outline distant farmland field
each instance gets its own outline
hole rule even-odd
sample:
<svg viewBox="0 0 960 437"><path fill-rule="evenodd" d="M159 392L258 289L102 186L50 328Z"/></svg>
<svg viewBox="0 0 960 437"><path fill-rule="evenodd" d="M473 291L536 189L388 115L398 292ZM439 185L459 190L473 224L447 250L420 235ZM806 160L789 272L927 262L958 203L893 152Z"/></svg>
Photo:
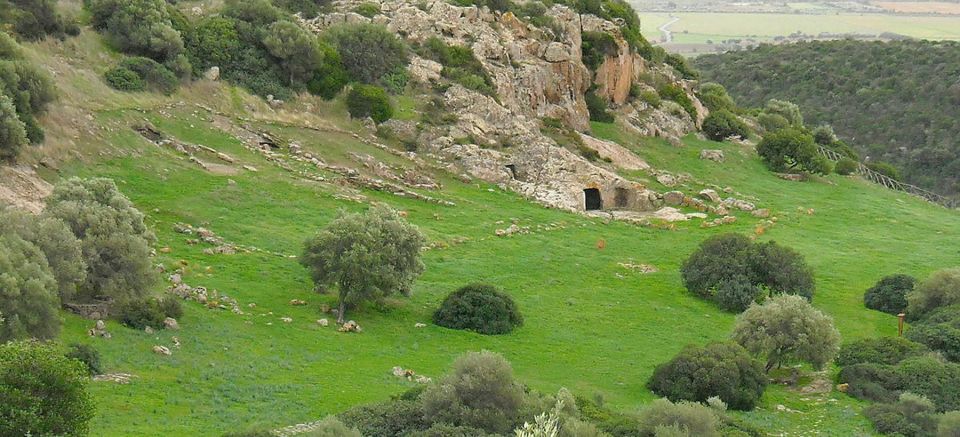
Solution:
<svg viewBox="0 0 960 437"><path fill-rule="evenodd" d="M672 44L664 45L669 51L674 44L675 51L688 52L690 47L697 47L699 52L711 51L711 44L719 44L722 40L739 39L751 39L761 42L768 42L779 36L785 36L798 32L815 36L822 33L878 35L886 31L915 38L937 40L960 40L960 16L912 16L885 14L782 14L750 13L650 13L640 12L644 35L652 41L662 41L663 34L657 29L675 17L680 19L668 27L673 35Z"/></svg>
<svg viewBox="0 0 960 437"><path fill-rule="evenodd" d="M935 1L927 2L883 1L879 1L872 4L893 12L904 13L926 13L949 14L960 14L960 3L940 2Z"/></svg>

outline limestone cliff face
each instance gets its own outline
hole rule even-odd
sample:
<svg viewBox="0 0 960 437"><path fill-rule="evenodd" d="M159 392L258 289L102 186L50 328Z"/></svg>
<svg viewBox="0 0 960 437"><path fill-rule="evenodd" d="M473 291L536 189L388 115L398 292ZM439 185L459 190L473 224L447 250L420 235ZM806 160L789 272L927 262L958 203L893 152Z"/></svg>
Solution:
<svg viewBox="0 0 960 437"><path fill-rule="evenodd" d="M588 196L600 195L604 200L603 207L649 212L663 205L662 196L633 181L621 177L614 171L616 167L644 168L645 164L624 158L598 165L559 145L540 131L540 119L547 117L560 119L568 126L580 131L589 131L589 116L584 95L595 82L601 95L611 102L620 122L639 133L679 137L695 129L699 121L681 114L674 119L669 106L662 109L637 106L629 97L631 84L653 67L631 51L616 24L594 16L580 15L565 6L554 6L547 13L557 24L550 29L542 29L522 21L510 13L491 12L485 8L455 6L441 0L429 0L417 3L407 0L385 0L381 2L381 13L370 19L352 12L360 0L343 0L334 3L334 11L304 23L317 31L342 23L371 21L383 25L412 42L422 42L436 36L451 44L469 46L492 79L497 91L496 100L455 84L443 94L444 106L458 117L453 125L416 129L399 127L416 134L415 140L422 150L450 163L451 170L502 185L549 206L576 211L588 209ZM594 75L582 64L581 31L603 31L612 34L621 48L616 55L608 57ZM442 66L432 61L414 57L409 68L411 79L429 84L440 80ZM604 156L623 157L636 156L614 143L598 142L587 137L583 144L596 149ZM662 131L648 128L651 120L664 125ZM463 138L471 138L477 144L463 144Z"/></svg>

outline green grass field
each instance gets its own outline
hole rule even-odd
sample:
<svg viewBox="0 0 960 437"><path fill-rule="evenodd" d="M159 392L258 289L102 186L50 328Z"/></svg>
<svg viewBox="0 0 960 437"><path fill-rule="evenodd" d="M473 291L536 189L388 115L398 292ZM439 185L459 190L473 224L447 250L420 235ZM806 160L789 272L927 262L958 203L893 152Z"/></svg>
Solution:
<svg viewBox="0 0 960 437"><path fill-rule="evenodd" d="M706 43L709 39L718 44L721 40L754 38L759 41L772 41L775 36L785 36L798 31L807 34L817 35L823 32L835 33L879 34L887 31L920 39L943 40L960 40L960 16L911 16L876 14L788 14L734 13L674 13L680 20L669 27L674 33L674 43ZM667 13L650 13L640 12L644 36L658 42L662 37L657 28L671 19Z"/></svg>
<svg viewBox="0 0 960 437"><path fill-rule="evenodd" d="M54 151L72 147L83 154L46 175L49 180L75 175L112 177L143 212L163 249L155 261L169 267L184 266L184 280L235 297L247 314L239 315L187 303L180 330L149 334L108 323L113 339L87 338L90 321L67 315L62 341L91 343L102 352L105 370L137 375L129 385L101 382L90 385L98 410L90 428L95 436L164 435L214 436L255 425L277 427L314 420L361 403L385 400L414 384L390 375L391 367L401 366L431 377L440 376L461 352L485 349L503 353L513 364L520 381L546 393L565 387L587 397L601 396L615 409L634 412L655 397L644 386L655 365L667 360L687 345L726 339L735 317L689 295L680 284L679 266L702 239L720 232L754 233L758 219L744 213L734 225L702 230L697 219L669 229L647 228L543 208L489 184L464 182L441 170L428 170L444 187L428 194L457 204L445 206L327 182L308 181L276 167L213 125L210 116L190 103L202 103L244 117L332 163L350 164L349 152L366 153L397 166L411 163L345 134L276 126L265 121L290 115L275 112L233 88L198 83L168 98L138 94L133 97L104 90L96 74L62 61L90 55L99 49L86 37L63 45L30 45L31 56L59 74L63 103L44 119ZM815 305L833 316L845 339L896 334L896 318L863 308L861 293L883 275L900 272L919 276L960 262L960 216L955 212L851 178L832 176L803 183L782 181L764 169L751 149L688 138L680 149L658 140L629 136L613 125L594 124L593 133L629 147L657 168L690 173L694 181L682 188L694 194L707 184L728 186L772 210L779 222L761 235L803 252L817 273ZM372 202L384 202L405 212L424 231L435 248L424 253L427 269L409 298L395 298L380 306L370 305L348 314L365 328L363 334L344 334L316 325L320 305L334 300L314 293L306 271L294 259L306 237L331 220L339 210L363 210ZM771 386L757 411L737 415L782 435L869 435L870 424L858 414L863 404L837 392L820 396L802 395L794 388ZM490 337L429 325L431 313L448 292L476 280L496 284L515 297L527 323L510 335ZM205 171L178 154L145 141L129 127L145 120L180 140L210 146L260 170L221 176ZM177 221L207 227L232 243L266 250L249 254L203 255L204 245L190 245L172 228ZM303 118L357 133L359 125L346 119L341 104L316 103ZM496 237L493 232L514 221L533 230L527 235ZM697 158L702 148L722 148L727 162L719 164ZM150 352L153 345L171 345L175 335L183 345L167 358ZM660 272L644 275L624 268L619 263L652 263ZM343 194L365 196L365 202L346 200ZM290 306L290 299L306 299L308 306ZM84 125L72 132L61 119ZM97 99L82 98L95 89ZM407 96L403 108L416 106ZM650 181L653 189L668 189Z"/></svg>

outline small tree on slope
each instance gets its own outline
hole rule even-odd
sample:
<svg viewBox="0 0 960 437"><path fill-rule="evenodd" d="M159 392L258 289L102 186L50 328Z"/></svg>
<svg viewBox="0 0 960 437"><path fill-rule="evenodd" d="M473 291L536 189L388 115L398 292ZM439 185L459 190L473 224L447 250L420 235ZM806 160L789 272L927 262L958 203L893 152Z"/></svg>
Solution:
<svg viewBox="0 0 960 437"><path fill-rule="evenodd" d="M300 258L300 263L309 269L318 289L334 287L338 290L338 323L342 324L347 307L355 306L364 301L380 299L396 291L408 296L414 279L425 270L420 258L420 250L426 240L416 227L407 223L394 211L385 207L376 207L364 214L343 214L305 243L305 248Z"/></svg>

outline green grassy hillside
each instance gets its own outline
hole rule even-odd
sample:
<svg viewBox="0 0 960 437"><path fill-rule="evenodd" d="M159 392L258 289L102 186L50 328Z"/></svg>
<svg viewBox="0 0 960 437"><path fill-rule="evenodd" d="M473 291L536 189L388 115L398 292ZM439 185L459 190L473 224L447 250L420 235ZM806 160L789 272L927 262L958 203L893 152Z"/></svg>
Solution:
<svg viewBox="0 0 960 437"><path fill-rule="evenodd" d="M488 184L464 181L432 166L420 170L442 181L443 189L423 193L456 204L449 206L354 187L330 172L310 172L328 179L322 183L279 168L221 128L223 121L195 103L222 110L235 125L248 124L294 142L329 163L357 166L349 152L366 153L392 165L414 167L410 161L359 140L373 135L348 119L341 104L306 100L276 112L238 90L201 81L168 98L145 94L124 95L104 89L97 76L98 45L86 35L65 44L30 45L30 55L58 75L62 102L43 120L50 133L44 150L64 158L58 172L42 170L49 181L73 175L112 177L140 209L158 236L156 261L170 269L183 266L185 283L217 290L239 300L243 316L189 302L179 330L149 334L108 323L112 339L86 337L92 322L68 314L62 340L94 344L102 353L105 370L136 375L129 385L97 382L91 386L98 410L91 426L92 435L215 435L257 424L274 427L315 420L360 403L387 399L413 385L389 374L394 365L439 377L463 351L486 349L503 353L513 364L519 379L537 390L553 391L563 386L585 397L601 396L613 408L632 412L654 397L644 386L654 367L687 345L725 339L735 317L689 295L680 284L679 265L701 240L715 233L733 231L756 234L759 220L744 212L735 224L704 230L697 219L674 226L644 227L547 209ZM767 172L749 148L688 138L680 149L658 140L630 136L613 125L594 124L594 133L629 147L655 167L693 176L684 190L697 193L706 183L731 188L772 211L778 221L757 238L777 240L802 252L816 271L817 289L814 304L834 317L844 339L896 334L896 318L863 308L862 292L882 276L899 271L919 276L959 262L960 232L957 213L856 179L832 176L803 183L784 181ZM402 211L427 234L433 248L423 255L427 269L409 298L396 298L381 306L367 306L347 315L364 326L362 334L344 334L318 326L319 306L335 299L314 293L307 274L292 256L299 253L303 240L342 210L363 210L372 202L383 202ZM868 435L871 426L857 414L862 404L840 393L804 395L795 389L773 386L757 410L741 416L778 434ZM489 337L431 326L431 312L448 292L475 280L494 283L515 297L526 324L510 335ZM207 172L173 150L146 141L130 127L148 122L179 141L208 146L239 160ZM189 245L189 236L173 231L177 222L207 227L229 242L262 250L231 255L204 255L205 244ZM702 148L723 148L728 160L719 164L697 158ZM493 232L512 223L530 227L530 234L496 237ZM173 335L183 344L168 357L151 353L152 345L172 346ZM660 271L643 275L620 264L651 264ZM305 299L307 306L290 306L290 299ZM639 173L627 175L645 181L649 176Z"/></svg>

